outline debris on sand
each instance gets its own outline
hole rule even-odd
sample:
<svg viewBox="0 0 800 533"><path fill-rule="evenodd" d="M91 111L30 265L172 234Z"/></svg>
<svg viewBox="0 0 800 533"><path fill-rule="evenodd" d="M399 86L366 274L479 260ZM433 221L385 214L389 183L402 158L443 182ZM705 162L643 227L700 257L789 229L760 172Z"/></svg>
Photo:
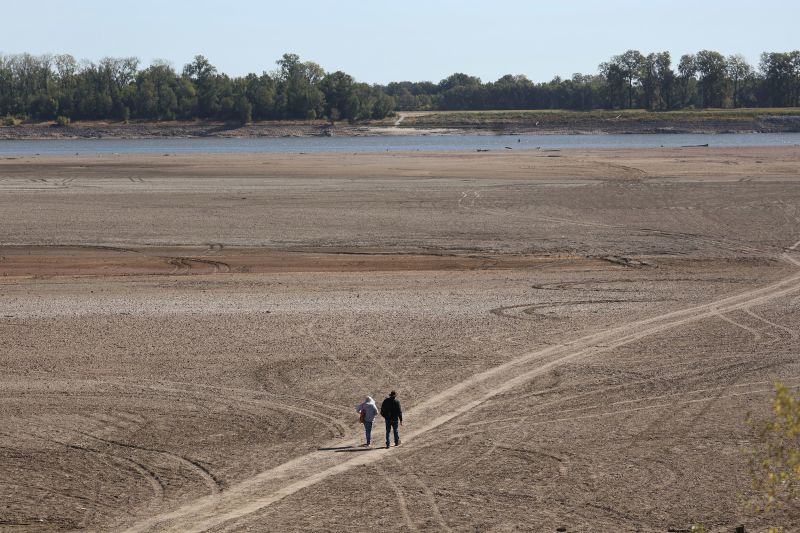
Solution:
<svg viewBox="0 0 800 533"><path fill-rule="evenodd" d="M611 263L634 268L639 268L645 266L650 266L650 264L646 262L634 259L628 257L622 256L608 255L610 256L603 256L598 258Z"/></svg>

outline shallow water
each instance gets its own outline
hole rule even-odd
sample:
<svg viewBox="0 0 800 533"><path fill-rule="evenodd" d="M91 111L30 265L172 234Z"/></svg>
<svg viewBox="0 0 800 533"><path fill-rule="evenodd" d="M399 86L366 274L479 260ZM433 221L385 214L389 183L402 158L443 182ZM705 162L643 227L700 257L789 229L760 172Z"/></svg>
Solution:
<svg viewBox="0 0 800 533"><path fill-rule="evenodd" d="M423 135L395 136L345 137L231 138L97 139L5 140L0 140L0 156L63 155L138 154L170 154L283 153L368 153L406 151L449 151L557 149L580 148L643 148L676 147L706 144L718 147L800 146L800 133L741 133L737 134L603 134L581 135Z"/></svg>

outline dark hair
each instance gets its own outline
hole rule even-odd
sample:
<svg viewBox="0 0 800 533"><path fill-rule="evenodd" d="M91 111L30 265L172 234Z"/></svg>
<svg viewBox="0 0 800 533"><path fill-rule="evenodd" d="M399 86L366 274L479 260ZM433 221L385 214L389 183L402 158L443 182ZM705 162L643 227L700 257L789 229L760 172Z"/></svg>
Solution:
<svg viewBox="0 0 800 533"><path fill-rule="evenodd" d="M394 397L395 395L396 397L396 393L393 389L390 393L390 396Z"/></svg>

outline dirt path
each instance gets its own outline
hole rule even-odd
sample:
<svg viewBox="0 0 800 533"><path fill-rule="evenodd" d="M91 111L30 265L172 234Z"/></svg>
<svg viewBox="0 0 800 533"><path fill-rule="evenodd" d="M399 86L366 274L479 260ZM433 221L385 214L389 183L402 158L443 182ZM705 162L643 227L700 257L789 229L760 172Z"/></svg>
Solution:
<svg viewBox="0 0 800 533"><path fill-rule="evenodd" d="M476 375L429 398L407 413L407 420L425 420L424 413L443 413L438 417L419 427L407 429L404 433L405 444L430 432L459 416L465 414L498 395L509 391L566 363L596 355L669 329L682 327L692 322L760 304L800 290L800 271L775 283L704 304L625 324L569 342L526 353L506 363ZM348 436L328 443L318 451L301 456L231 487L219 494L198 499L173 511L149 518L126 529L129 533L151 531L203 531L249 515L317 483L361 465L373 464L395 450L368 450L353 457L330 450L353 441L355 435ZM800 267L800 262L788 253L794 246L782 258Z"/></svg>

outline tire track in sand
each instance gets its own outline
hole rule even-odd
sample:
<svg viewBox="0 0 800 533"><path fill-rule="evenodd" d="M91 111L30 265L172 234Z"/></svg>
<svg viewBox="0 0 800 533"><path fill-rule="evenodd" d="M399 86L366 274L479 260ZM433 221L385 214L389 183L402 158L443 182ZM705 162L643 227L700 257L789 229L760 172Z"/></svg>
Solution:
<svg viewBox="0 0 800 533"><path fill-rule="evenodd" d="M797 341L799 336L797 331L769 320L758 314L749 308L745 308L744 311L745 313L762 322L777 329L787 333L792 341Z"/></svg>
<svg viewBox="0 0 800 533"><path fill-rule="evenodd" d="M409 511L407 501L403 493L402 489L392 477L386 474L386 473L379 464L375 466L378 473L390 487L395 494L403 520L410 531L415 532L419 530L416 527Z"/></svg>
<svg viewBox="0 0 800 533"><path fill-rule="evenodd" d="M753 336L753 342L757 343L761 341L762 335L756 330L744 324L738 322L726 316L723 313L719 312L715 313L715 317L725 322L743 330L749 333Z"/></svg>
<svg viewBox="0 0 800 533"><path fill-rule="evenodd" d="M442 515L434 494L430 488L419 476L415 470L406 468L398 458L394 457L393 459L396 466L399 470L404 471L406 475L410 476L420 488L423 497L430 508L431 514L425 517L435 520L438 524L437 530L441 531L452 532L452 530L447 524ZM383 475L389 483L394 483L393 479L389 476Z"/></svg>
<svg viewBox="0 0 800 533"><path fill-rule="evenodd" d="M422 490L426 500L431 508L432 516L438 524L439 531L452 532L452 530L446 522L436 501L436 498L433 492L430 488L414 471L410 471L410 474Z"/></svg>
<svg viewBox="0 0 800 533"><path fill-rule="evenodd" d="M796 273L765 286L707 303L628 323L579 338L573 341L528 352L506 363L477 374L425 400L408 412L407 419L426 420L425 414L442 413L418 428L406 430L404 443L409 442L476 408L496 396L523 385L563 364L592 356L669 329L681 327L701 319L762 303L800 291L800 273ZM381 452L371 451L349 459L320 450L301 456L232 486L218 495L200 498L172 511L143 520L128 529L129 533L151 531L202 531L234 521L256 512L300 491L361 465L375 463L387 453L397 453L393 449ZM800 261L784 253L784 259L800 267ZM329 444L333 446L342 444L342 439Z"/></svg>
<svg viewBox="0 0 800 533"><path fill-rule="evenodd" d="M528 426L536 426L555 423L568 422L597 418L618 416L624 414L648 410L663 409L669 409L673 408L677 405L687 405L708 403L719 399L734 398L753 395L775 393L774 386L769 388L726 394L708 398L704 398L636 407L621 409L605 412L580 415L530 422ZM788 388L794 390L800 389L800 385L793 385Z"/></svg>
<svg viewBox="0 0 800 533"><path fill-rule="evenodd" d="M569 409L559 409L551 411L542 411L528 415L489 419L462 425L458 429L462 431L477 432L478 428L490 426L492 431L504 430L518 427L523 421L526 426L544 424L561 421L613 415L649 409L664 408L677 405L711 402L719 398L735 397L752 394L760 394L766 392L774 392L774 388L763 388L741 392L709 396L709 393L724 392L737 388L774 385L774 381L760 381L737 384L731 387L727 386L696 389L674 393L637 398L609 403L597 403ZM697 399L673 401L629 409L625 407L618 409L614 406L627 406L636 404L676 398L684 398L691 395L703 395ZM781 379L789 388L800 388L800 383L789 383L800 380L800 375ZM600 413L585 414L588 410L607 409L614 408ZM598 394L608 390L619 389L619 386L607 389L600 389L592 394ZM584 413L584 414L566 417L561 416L570 413ZM549 416L556 416L560 418L551 418L544 420L534 420Z"/></svg>
<svg viewBox="0 0 800 533"><path fill-rule="evenodd" d="M221 480L198 460L189 458L185 456L173 453L165 450L130 444L106 438L99 437L82 431L70 430L85 437L111 446L126 449L157 454L169 460L176 461L197 475L212 493L220 492L225 486L224 482Z"/></svg>
<svg viewBox="0 0 800 533"><path fill-rule="evenodd" d="M312 340L326 361L330 362L345 376L353 383L362 390L370 390L369 385L362 376L357 375L346 366L335 353L335 347L326 347L317 333L319 329L319 319L312 319L307 323L305 328L307 337Z"/></svg>
<svg viewBox="0 0 800 533"><path fill-rule="evenodd" d="M100 456L109 459L105 464L116 463L123 465L139 475L148 483L153 493L153 498L145 505L156 506L163 502L166 488L161 478L147 465L132 458L118 455L82 444L71 442L67 442L51 437L44 437L31 433L24 433L29 440L38 440L62 446L66 448L89 454ZM83 500L95 505L102 505L101 502L78 496L73 496L66 492L44 489L43 490L72 498ZM110 504L104 507L113 508ZM4 433L3 435L12 436Z"/></svg>

